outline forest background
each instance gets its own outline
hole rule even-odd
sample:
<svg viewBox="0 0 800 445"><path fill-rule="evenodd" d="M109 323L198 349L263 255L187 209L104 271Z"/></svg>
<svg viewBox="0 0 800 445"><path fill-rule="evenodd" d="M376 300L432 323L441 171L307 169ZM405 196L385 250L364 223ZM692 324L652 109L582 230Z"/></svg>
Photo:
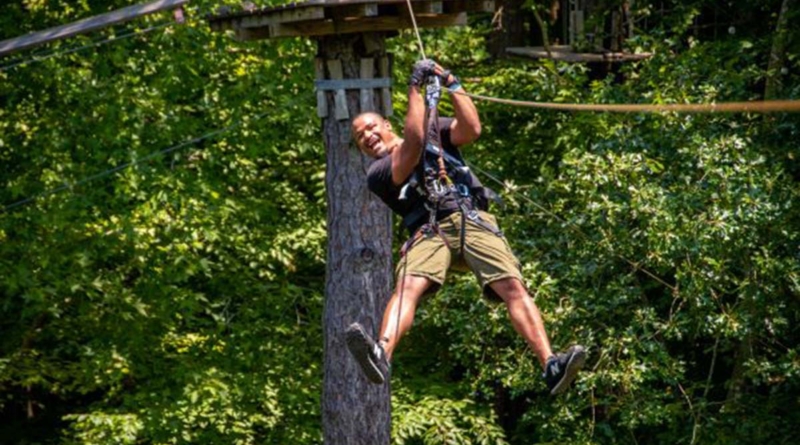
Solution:
<svg viewBox="0 0 800 445"><path fill-rule="evenodd" d="M16 67L17 61L64 51L171 21L167 13L0 59L0 419L0 444L304 444L321 442L322 320L326 246L323 142L313 89L315 43L304 38L243 43L210 31L201 14L216 10L220 1L192 1L186 22ZM800 217L799 114L626 114L558 112L479 102L484 136L464 153L474 167L501 180L482 179L504 195L505 206L496 208L558 349L579 341L591 351L586 369L563 398L548 397L533 357L513 331L503 308L484 302L472 276L457 275L419 310L414 329L397 352L392 375L394 444L546 443L595 444L796 444L800 422ZM466 28L423 31L426 53L459 75L470 92L520 100L592 103L700 103L764 99L768 85L770 97L800 100L800 6L791 0L648 2L634 3L637 30L626 48L654 55L601 76L585 65L493 57L488 48L497 23L477 15ZM0 22L0 40L128 6L123 0L29 0L4 4ZM402 125L406 78L419 54L412 33L393 36L395 125ZM780 33L781 8L791 25ZM530 20L535 1L520 9ZM539 31L530 28L525 37L534 42ZM777 47L780 64L769 65ZM405 237L398 226L394 243Z"/></svg>

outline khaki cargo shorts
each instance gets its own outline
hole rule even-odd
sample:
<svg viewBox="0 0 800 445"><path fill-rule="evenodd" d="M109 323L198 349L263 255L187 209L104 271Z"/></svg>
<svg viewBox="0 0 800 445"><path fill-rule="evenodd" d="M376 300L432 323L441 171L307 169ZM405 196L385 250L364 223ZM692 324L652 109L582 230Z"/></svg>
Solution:
<svg viewBox="0 0 800 445"><path fill-rule="evenodd" d="M456 212L439 221L439 234L431 231L425 235L418 234L412 244L406 248L406 256L399 261L396 269L397 283L401 282L403 274L428 278L434 282L425 294L434 294L445 281L448 270L462 271L471 270L478 280L485 296L491 300L501 301L499 296L488 285L493 282L507 278L516 278L524 284L518 259L514 255L504 236L498 235L467 218L465 228L465 245L463 256L460 247L460 239L462 212ZM498 228L496 219L491 213L479 211L480 218L493 227Z"/></svg>

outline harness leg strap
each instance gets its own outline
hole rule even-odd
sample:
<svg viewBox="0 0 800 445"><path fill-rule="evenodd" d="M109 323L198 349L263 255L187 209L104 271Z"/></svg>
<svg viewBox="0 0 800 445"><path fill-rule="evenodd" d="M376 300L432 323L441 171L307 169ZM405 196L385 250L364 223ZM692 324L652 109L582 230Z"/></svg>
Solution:
<svg viewBox="0 0 800 445"><path fill-rule="evenodd" d="M484 229L489 231L499 237L503 237L504 235L503 231L481 218L477 211L473 210L472 209L471 214L474 214L474 217L471 215L468 218L473 222Z"/></svg>

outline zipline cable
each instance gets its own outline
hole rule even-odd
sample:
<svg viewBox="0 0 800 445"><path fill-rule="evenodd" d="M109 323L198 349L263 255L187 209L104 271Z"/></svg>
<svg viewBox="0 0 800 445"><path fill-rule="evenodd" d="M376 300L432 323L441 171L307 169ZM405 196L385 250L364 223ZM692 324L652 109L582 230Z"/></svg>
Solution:
<svg viewBox="0 0 800 445"><path fill-rule="evenodd" d="M52 52L43 56L36 56L25 60L0 67L0 72L2 72L24 65L40 62L54 57L71 54L91 48L101 46L105 44L122 40L131 37L144 34L176 24L175 22L167 22L117 36L113 36L106 39L91 43L75 48L57 51Z"/></svg>
<svg viewBox="0 0 800 445"><path fill-rule="evenodd" d="M186 17L184 22L169 21L116 36L112 36L108 38L83 45L78 47L61 50L53 50L42 55L34 55L24 60L8 64L0 67L0 73L23 65L27 65L47 60L51 58L74 53L91 48L100 46L132 37L149 33L161 29L178 24L184 25L190 22L190 18L189 13L193 13L198 10L198 7L186 9Z"/></svg>

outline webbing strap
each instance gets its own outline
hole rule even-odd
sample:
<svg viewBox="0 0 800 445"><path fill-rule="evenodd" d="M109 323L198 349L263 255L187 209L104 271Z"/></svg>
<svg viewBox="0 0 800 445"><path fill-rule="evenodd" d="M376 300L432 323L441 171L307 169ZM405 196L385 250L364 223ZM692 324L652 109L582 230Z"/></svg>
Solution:
<svg viewBox="0 0 800 445"><path fill-rule="evenodd" d="M444 157L446 161L453 165L457 167L464 167L465 165L464 163L454 156L438 146L426 145L425 149L429 152L438 156Z"/></svg>

